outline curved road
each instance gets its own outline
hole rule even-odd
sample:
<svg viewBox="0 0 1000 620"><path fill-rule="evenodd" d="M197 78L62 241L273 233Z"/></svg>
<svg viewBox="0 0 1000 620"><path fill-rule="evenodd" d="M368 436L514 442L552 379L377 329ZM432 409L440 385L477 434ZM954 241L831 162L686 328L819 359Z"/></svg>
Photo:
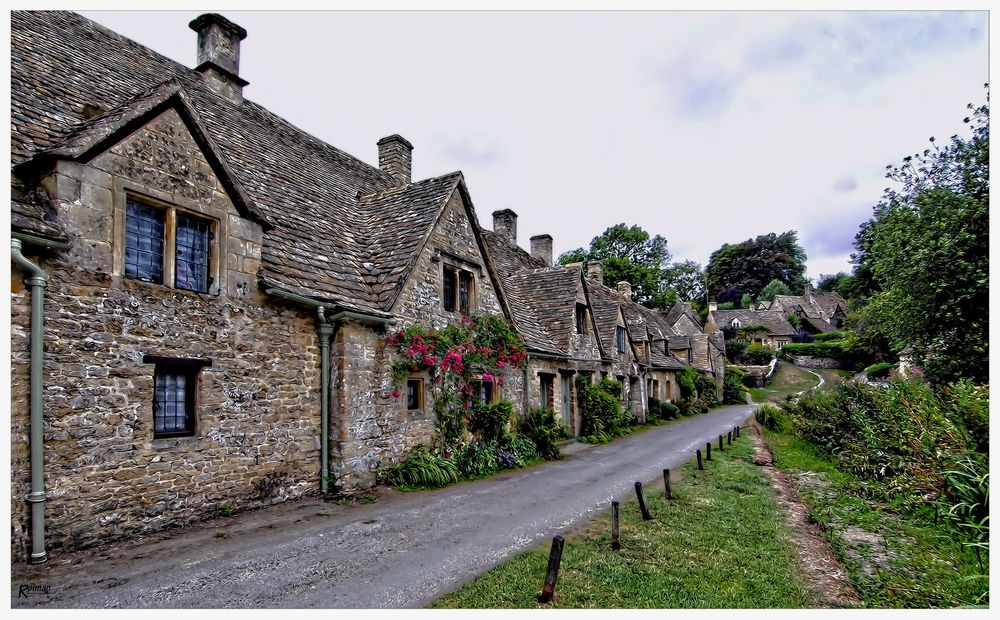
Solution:
<svg viewBox="0 0 1000 620"><path fill-rule="evenodd" d="M377 504L334 506L315 500L250 512L206 526L189 528L170 538L75 556L80 563L44 566L12 569L12 606L16 607L365 608L419 607L452 590L505 559L587 519L617 499L633 496L634 481L662 483L662 469L677 467L693 458L694 450L750 417L755 406L737 405L645 430L605 445L587 448L565 459L435 491L408 493L383 492ZM25 583L49 587L48 593L32 590L28 599L17 597Z"/></svg>

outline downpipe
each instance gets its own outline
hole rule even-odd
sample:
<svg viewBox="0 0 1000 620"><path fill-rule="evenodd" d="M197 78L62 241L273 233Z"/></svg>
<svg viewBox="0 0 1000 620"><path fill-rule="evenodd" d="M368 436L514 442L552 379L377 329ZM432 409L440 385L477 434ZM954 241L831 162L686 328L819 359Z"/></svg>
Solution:
<svg viewBox="0 0 1000 620"><path fill-rule="evenodd" d="M325 310L323 306L317 306L317 330L320 342L321 362L321 471L320 490L323 497L327 496L329 492L329 400L330 366L330 342L334 329L334 324L328 321L325 315Z"/></svg>
<svg viewBox="0 0 1000 620"><path fill-rule="evenodd" d="M47 277L41 267L27 259L21 252L22 240L14 238L11 242L11 252L12 260L29 274L24 281L31 287L30 358L30 445L31 490L26 497L31 506L32 549L29 562L33 564L44 563L48 560L45 545L44 506L46 495L44 488L43 455L43 414L42 403L43 369L44 300Z"/></svg>

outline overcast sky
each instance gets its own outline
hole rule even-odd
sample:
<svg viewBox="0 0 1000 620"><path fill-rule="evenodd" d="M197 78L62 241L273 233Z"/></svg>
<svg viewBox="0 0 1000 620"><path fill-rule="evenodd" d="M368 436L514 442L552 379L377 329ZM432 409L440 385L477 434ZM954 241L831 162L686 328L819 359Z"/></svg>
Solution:
<svg viewBox="0 0 1000 620"><path fill-rule="evenodd" d="M608 227L624 221L665 237L675 260L693 259L703 265L717 247L769 232L797 231L808 256L808 276L849 270L852 237L886 187L885 166L928 146L930 135L942 139L962 131L967 102L983 103L988 75L987 12L327 12L222 12L249 32L242 45L240 74L251 83L243 93L306 131L376 166L376 140L397 132L414 143L414 179L462 170L483 226L492 227L492 211L509 207L519 214L519 242L527 248L530 235L551 233L556 254L584 245ZM84 11L84 15L193 68L196 36L186 25L198 11L144 13Z"/></svg>

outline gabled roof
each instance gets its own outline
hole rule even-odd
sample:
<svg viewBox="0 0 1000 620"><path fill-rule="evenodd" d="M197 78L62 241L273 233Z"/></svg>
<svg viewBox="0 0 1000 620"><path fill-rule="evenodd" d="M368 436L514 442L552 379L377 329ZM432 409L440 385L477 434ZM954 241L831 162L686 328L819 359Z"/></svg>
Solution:
<svg viewBox="0 0 1000 620"><path fill-rule="evenodd" d="M398 179L304 132L249 99L236 104L210 90L205 76L76 14L67 12L13 11L11 15L11 146L14 167L48 150L44 157L72 157L82 145L99 143L103 134L142 116L137 111L175 87L223 165L229 169L232 182L245 192L247 207L274 227L264 232L260 277L264 283L355 310L382 314L389 311L423 239L461 178L453 174L400 187ZM58 227L25 189L12 199L12 227L37 234L60 235Z"/></svg>
<svg viewBox="0 0 1000 620"><path fill-rule="evenodd" d="M728 328L734 319L738 320L744 328L753 325L763 325L770 335L778 336L793 335L795 330L780 311L760 311L745 309L735 309L733 310L715 310L710 313L719 329Z"/></svg>
<svg viewBox="0 0 1000 620"><path fill-rule="evenodd" d="M519 311L514 312L527 320L515 319L516 326L527 334L531 332L531 339L539 350L544 343L551 343L555 352L565 355L569 354L571 336L575 325L575 303L582 275L580 266L555 266L517 272L504 280L510 293L509 298L518 300ZM545 338L537 338L534 333L540 333ZM531 320L526 319L530 314Z"/></svg>

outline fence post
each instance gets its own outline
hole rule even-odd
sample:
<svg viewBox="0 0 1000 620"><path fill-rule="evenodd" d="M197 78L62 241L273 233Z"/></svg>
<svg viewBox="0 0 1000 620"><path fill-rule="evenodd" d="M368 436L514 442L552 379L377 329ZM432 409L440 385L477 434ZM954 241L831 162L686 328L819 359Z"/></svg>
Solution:
<svg viewBox="0 0 1000 620"><path fill-rule="evenodd" d="M732 443L732 432L728 432L727 435L727 445L731 445Z"/></svg>
<svg viewBox="0 0 1000 620"><path fill-rule="evenodd" d="M665 493L667 499L673 499L672 494L670 476L670 469L664 469L663 474L665 486Z"/></svg>
<svg viewBox="0 0 1000 620"><path fill-rule="evenodd" d="M612 539L611 546L613 550L621 550L620 535L620 529L619 502L613 500L612 505Z"/></svg>
<svg viewBox="0 0 1000 620"><path fill-rule="evenodd" d="M702 454L700 449L696 450L697 460L697 465L699 470L703 470L704 469L702 459Z"/></svg>
<svg viewBox="0 0 1000 620"><path fill-rule="evenodd" d="M706 461L710 461L712 460L711 456L711 452L712 448L711 442L707 442L706 445Z"/></svg>
<svg viewBox="0 0 1000 620"><path fill-rule="evenodd" d="M737 425L736 428L736 436L737 438L740 437L740 432L741 430L740 425Z"/></svg>
<svg viewBox="0 0 1000 620"><path fill-rule="evenodd" d="M652 518L646 504L643 493L642 483L637 481L635 484L635 489L639 505L643 520L651 520Z"/></svg>
<svg viewBox="0 0 1000 620"><path fill-rule="evenodd" d="M547 571L542 591L538 597L538 603L548 603L552 601L554 597L554 593L564 545L564 538L558 535L553 538L549 559Z"/></svg>
<svg viewBox="0 0 1000 620"><path fill-rule="evenodd" d="M719 450L722 451L723 449L723 435L721 434L720 433L718 437L719 445Z"/></svg>

